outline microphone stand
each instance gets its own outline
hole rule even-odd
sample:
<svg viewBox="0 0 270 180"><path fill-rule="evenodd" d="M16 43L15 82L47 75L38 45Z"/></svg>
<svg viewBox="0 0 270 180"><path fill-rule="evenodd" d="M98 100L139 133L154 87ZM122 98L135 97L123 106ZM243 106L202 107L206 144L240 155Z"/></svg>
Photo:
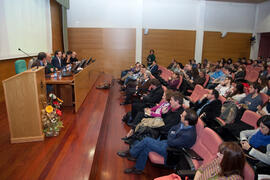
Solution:
<svg viewBox="0 0 270 180"><path fill-rule="evenodd" d="M29 57L33 59L33 61L37 60L31 56L20 48L18 48L18 51L20 51ZM37 65L37 70L39 67L39 65Z"/></svg>
<svg viewBox="0 0 270 180"><path fill-rule="evenodd" d="M18 51L20 51L29 57L32 58L32 56L31 56L20 48L18 48Z"/></svg>

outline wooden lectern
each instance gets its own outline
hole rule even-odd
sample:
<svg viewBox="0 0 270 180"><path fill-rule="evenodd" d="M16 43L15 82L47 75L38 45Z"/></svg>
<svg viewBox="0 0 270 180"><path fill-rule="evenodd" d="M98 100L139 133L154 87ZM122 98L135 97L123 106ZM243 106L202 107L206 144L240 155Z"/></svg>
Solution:
<svg viewBox="0 0 270 180"><path fill-rule="evenodd" d="M11 77L3 81L4 92L9 124L11 143L16 143L36 141L40 141L44 140L44 136L43 131L41 119L41 111L44 107L43 106L46 101L46 95L45 72L44 67L40 67L38 68L34 68L21 73Z"/></svg>

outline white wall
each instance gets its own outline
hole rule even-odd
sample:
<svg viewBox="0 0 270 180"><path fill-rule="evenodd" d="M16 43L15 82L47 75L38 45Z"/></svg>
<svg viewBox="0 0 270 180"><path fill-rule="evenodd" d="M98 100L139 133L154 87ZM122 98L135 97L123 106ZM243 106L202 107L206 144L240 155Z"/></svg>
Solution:
<svg viewBox="0 0 270 180"><path fill-rule="evenodd" d="M266 1L266 2L258 4L258 18L256 26L256 32L262 33L260 32L270 32L270 1Z"/></svg>
<svg viewBox="0 0 270 180"><path fill-rule="evenodd" d="M144 0L143 3L143 27L145 28L160 29L174 29L195 30L196 28L197 8L199 5L199 1L195 0Z"/></svg>
<svg viewBox="0 0 270 180"><path fill-rule="evenodd" d="M254 24L256 9L256 5L254 4L235 3L223 2L206 2L205 19L205 30L208 31L216 31L237 32L246 32L251 33L253 32Z"/></svg>
<svg viewBox="0 0 270 180"><path fill-rule="evenodd" d="M70 0L70 8L67 13L68 27L88 27L115 28L113 27L122 28L135 28L138 20L137 6L138 6L137 0Z"/></svg>
<svg viewBox="0 0 270 180"><path fill-rule="evenodd" d="M201 48L203 44L203 31L237 32L251 33L255 33L255 18L258 23L258 31L263 32L270 32L270 1L258 5L254 4L241 3L221 2L198 0L70 0L70 8L68 11L68 27L89 27L112 28L136 28L136 61L140 61L141 56L142 42L141 32L142 28L155 29L168 29L191 30L196 30L196 35L201 37L196 37L196 43L195 54L196 59L201 57L202 52ZM260 6L257 10L257 20L256 17L256 6ZM256 56L256 51L254 51L252 56ZM200 63L200 59L196 60Z"/></svg>

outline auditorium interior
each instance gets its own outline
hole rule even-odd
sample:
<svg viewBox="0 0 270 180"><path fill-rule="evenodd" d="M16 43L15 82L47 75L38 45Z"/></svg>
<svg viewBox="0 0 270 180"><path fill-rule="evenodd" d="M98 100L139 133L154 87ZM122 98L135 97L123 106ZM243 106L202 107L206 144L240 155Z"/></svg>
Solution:
<svg viewBox="0 0 270 180"><path fill-rule="evenodd" d="M0 144L0 180L22 179L29 180L84 180L88 179L93 180L176 180L186 179L205 180L209 179L248 180L270 180L270 0L19 0L15 1L1 0L0 5Z"/></svg>

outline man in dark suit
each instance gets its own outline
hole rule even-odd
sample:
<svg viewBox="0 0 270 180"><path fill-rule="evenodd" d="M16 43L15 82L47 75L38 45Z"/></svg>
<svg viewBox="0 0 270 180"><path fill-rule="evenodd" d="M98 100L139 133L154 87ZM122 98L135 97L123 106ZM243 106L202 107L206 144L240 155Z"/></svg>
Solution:
<svg viewBox="0 0 270 180"><path fill-rule="evenodd" d="M216 126L217 125L216 118L217 117L221 114L221 110L222 104L220 100L217 98L219 98L219 94L217 90L213 89L214 90L210 90L208 94L204 95L200 100L195 103L194 108L201 119L205 122L207 126L212 128Z"/></svg>
<svg viewBox="0 0 270 180"><path fill-rule="evenodd" d="M41 66L45 66L46 59L46 55L47 56L45 52L40 52L37 57L37 58L33 63L31 66L32 67Z"/></svg>
<svg viewBox="0 0 270 180"><path fill-rule="evenodd" d="M64 64L62 58L62 52L60 50L56 50L54 55L54 59L53 57L52 62L53 66L57 68L57 70L61 70L64 66Z"/></svg>
<svg viewBox="0 0 270 180"><path fill-rule="evenodd" d="M152 89L148 95L141 97L141 98L138 102L134 102L132 105L132 110L131 112L133 120L136 116L138 112L143 112L145 107L152 107L156 105L157 102L158 104L161 100L164 92L159 81L156 79L152 79L151 82Z"/></svg>

